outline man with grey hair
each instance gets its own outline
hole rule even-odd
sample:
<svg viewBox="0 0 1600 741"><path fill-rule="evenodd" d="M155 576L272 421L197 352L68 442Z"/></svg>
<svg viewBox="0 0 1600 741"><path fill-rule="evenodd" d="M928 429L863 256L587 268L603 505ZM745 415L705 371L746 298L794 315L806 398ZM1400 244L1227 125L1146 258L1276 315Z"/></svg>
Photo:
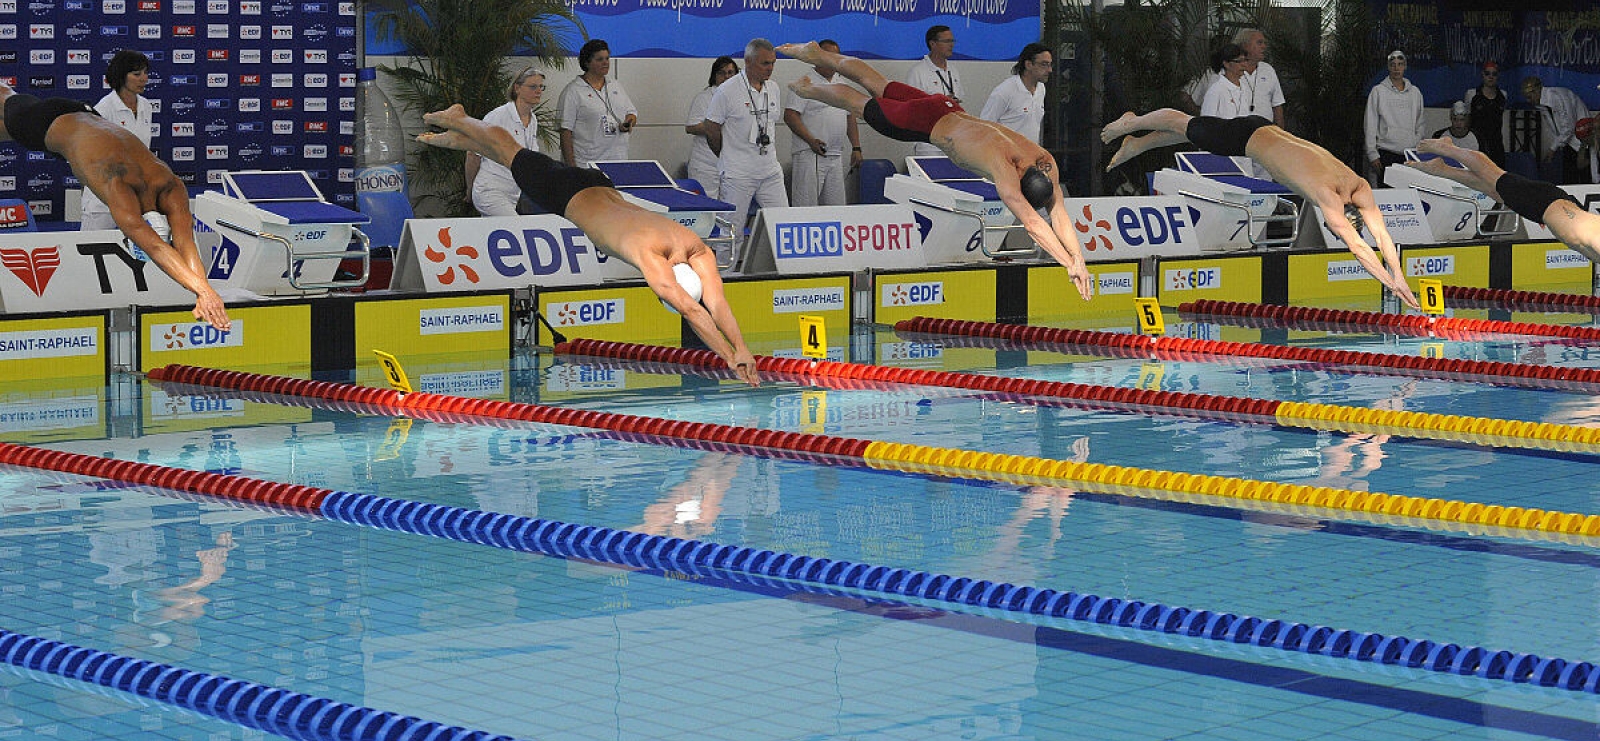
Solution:
<svg viewBox="0 0 1600 741"><path fill-rule="evenodd" d="M765 39L757 38L748 43L744 51L744 70L724 82L714 94L705 114L705 130L708 144L719 159L719 198L735 205L733 220L736 256L742 246L744 228L752 199L762 208L785 207L789 205L776 146L777 125L784 115L780 86L769 81L777 60L773 45ZM719 262L726 264L725 256L719 255Z"/></svg>
<svg viewBox="0 0 1600 741"><path fill-rule="evenodd" d="M1245 28L1234 35L1234 42L1246 51L1245 70L1240 80L1240 86L1246 102L1240 112L1245 115L1255 115L1272 120L1275 125L1281 128L1285 127L1284 103L1285 99L1279 79L1272 66L1264 61L1267 50L1267 41L1263 32L1254 28Z"/></svg>

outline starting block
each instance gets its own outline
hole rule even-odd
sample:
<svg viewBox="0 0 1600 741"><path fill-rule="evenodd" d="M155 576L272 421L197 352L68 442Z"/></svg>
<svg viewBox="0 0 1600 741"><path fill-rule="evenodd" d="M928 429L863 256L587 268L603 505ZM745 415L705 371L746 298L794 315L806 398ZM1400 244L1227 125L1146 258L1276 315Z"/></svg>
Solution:
<svg viewBox="0 0 1600 741"><path fill-rule="evenodd" d="M732 227L727 217L736 210L735 205L679 188L676 182L657 161L652 160L595 161L592 166L607 175L614 187L634 204L653 212L665 214L689 229L708 244L720 243L733 244ZM712 231L719 223L727 226L722 237L711 237Z"/></svg>
<svg viewBox="0 0 1600 741"><path fill-rule="evenodd" d="M366 215L326 202L306 171L248 171L223 174L224 192L206 191L195 198L193 211L198 223L197 242L202 242L207 230L217 235L211 241L213 259L207 278L217 283L264 295L296 295L309 291L364 286L370 269L370 241L356 226L370 223ZM360 276L340 281L333 276L344 259L360 260Z"/></svg>
<svg viewBox="0 0 1600 741"><path fill-rule="evenodd" d="M934 222L934 232L941 232L954 226L969 235L959 255L969 255L979 250L989 258L1037 255L1039 248L1026 238L1021 247L1005 247L1011 233L1025 229L1000 199L994 184L957 165L946 156L909 156L906 160L909 177L894 176L885 182L884 194L889 200L910 205L923 217ZM951 240L930 238L929 247ZM932 249L929 258L939 260L938 249ZM953 221L954 225L940 224Z"/></svg>
<svg viewBox="0 0 1600 741"><path fill-rule="evenodd" d="M1429 226L1437 242L1470 240L1481 237L1507 236L1519 230L1521 220L1514 212L1494 202L1491 197L1455 182L1403 164L1387 166L1384 176L1386 184L1398 188L1412 188L1423 204ZM1448 166L1466 169L1463 165L1451 159L1407 149L1404 153L1407 162L1418 162L1441 158Z"/></svg>
<svg viewBox="0 0 1600 741"><path fill-rule="evenodd" d="M1183 196L1200 215L1195 220L1204 249L1215 251L1239 251L1262 247L1289 247L1295 242L1299 235L1300 208L1291 190L1276 182L1253 177L1236 158L1204 152L1182 152L1176 154L1177 169L1162 169L1154 174L1153 187L1158 194Z"/></svg>

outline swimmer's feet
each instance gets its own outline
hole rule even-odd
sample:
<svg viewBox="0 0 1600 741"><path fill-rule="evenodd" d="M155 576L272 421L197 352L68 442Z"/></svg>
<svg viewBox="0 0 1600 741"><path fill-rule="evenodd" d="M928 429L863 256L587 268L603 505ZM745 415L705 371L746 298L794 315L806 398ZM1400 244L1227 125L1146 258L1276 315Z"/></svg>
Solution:
<svg viewBox="0 0 1600 741"><path fill-rule="evenodd" d="M423 119L425 124L446 129L455 129L460 122L468 118L462 105L458 103L443 110L424 114Z"/></svg>
<svg viewBox="0 0 1600 741"><path fill-rule="evenodd" d="M808 75L803 75L802 77L788 84L787 88L797 95L803 98L810 98L813 91L813 84Z"/></svg>
<svg viewBox="0 0 1600 741"><path fill-rule="evenodd" d="M418 142L431 146L450 149L463 150L468 150L472 149L470 140L459 132L455 131L447 131L445 132L426 132L419 134L416 138Z"/></svg>
<svg viewBox="0 0 1600 741"><path fill-rule="evenodd" d="M815 66L820 64L825 53L816 40L802 44L788 43L776 47L777 51L784 55Z"/></svg>
<svg viewBox="0 0 1600 741"><path fill-rule="evenodd" d="M1440 155L1454 158L1461 150L1452 141L1442 138L1435 138L1431 139L1422 139L1415 148L1420 152Z"/></svg>
<svg viewBox="0 0 1600 741"><path fill-rule="evenodd" d="M1145 149L1139 146L1139 140L1143 137L1130 137L1125 140L1111 159L1106 168L1107 172L1111 171L1142 153Z"/></svg>
<svg viewBox="0 0 1600 741"><path fill-rule="evenodd" d="M1139 117L1130 110L1116 120L1103 126L1101 137L1103 143L1109 143L1120 137L1135 131L1134 121Z"/></svg>
<svg viewBox="0 0 1600 741"><path fill-rule="evenodd" d="M1449 165L1440 157L1423 161L1407 161L1406 165L1439 177L1452 178L1464 171Z"/></svg>

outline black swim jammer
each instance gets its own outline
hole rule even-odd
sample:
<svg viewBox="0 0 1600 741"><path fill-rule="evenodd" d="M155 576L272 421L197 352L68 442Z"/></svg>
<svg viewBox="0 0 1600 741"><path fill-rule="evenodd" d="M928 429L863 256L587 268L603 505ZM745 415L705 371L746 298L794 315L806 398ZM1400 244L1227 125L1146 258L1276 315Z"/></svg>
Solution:
<svg viewBox="0 0 1600 741"><path fill-rule="evenodd" d="M515 157L510 168L515 181L523 194L549 213L563 216L569 202L578 192L593 187L613 187L612 181L603 173L595 169L569 167L547 156L529 149L522 149Z"/></svg>
<svg viewBox="0 0 1600 741"><path fill-rule="evenodd" d="M58 117L73 113L89 113L98 115L93 107L84 102L66 98L40 99L28 94L13 94L4 100L4 124L10 137L30 150L47 151L44 139L49 128Z"/></svg>
<svg viewBox="0 0 1600 741"><path fill-rule="evenodd" d="M1245 156L1245 148L1251 136L1259 129L1273 124L1270 120L1257 116L1246 116L1228 119L1206 116L1196 116L1191 119L1186 130L1186 137L1190 142L1204 150L1215 154L1229 156Z"/></svg>
<svg viewBox="0 0 1600 741"><path fill-rule="evenodd" d="M1582 210L1582 206L1574 197L1558 186L1544 181L1530 179L1507 171L1495 182L1495 189L1506 205L1523 218L1543 225L1545 212L1556 201L1567 200Z"/></svg>

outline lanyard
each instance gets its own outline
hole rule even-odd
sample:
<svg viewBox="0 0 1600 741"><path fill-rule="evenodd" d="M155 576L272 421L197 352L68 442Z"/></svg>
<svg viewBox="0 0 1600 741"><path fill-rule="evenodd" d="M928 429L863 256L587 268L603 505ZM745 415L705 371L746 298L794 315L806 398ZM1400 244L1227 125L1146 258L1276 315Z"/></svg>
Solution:
<svg viewBox="0 0 1600 741"><path fill-rule="evenodd" d="M946 90L949 97L956 97L954 92L953 85L955 79L953 71L949 71L949 77L948 81L936 66L934 70L937 79Z"/></svg>

